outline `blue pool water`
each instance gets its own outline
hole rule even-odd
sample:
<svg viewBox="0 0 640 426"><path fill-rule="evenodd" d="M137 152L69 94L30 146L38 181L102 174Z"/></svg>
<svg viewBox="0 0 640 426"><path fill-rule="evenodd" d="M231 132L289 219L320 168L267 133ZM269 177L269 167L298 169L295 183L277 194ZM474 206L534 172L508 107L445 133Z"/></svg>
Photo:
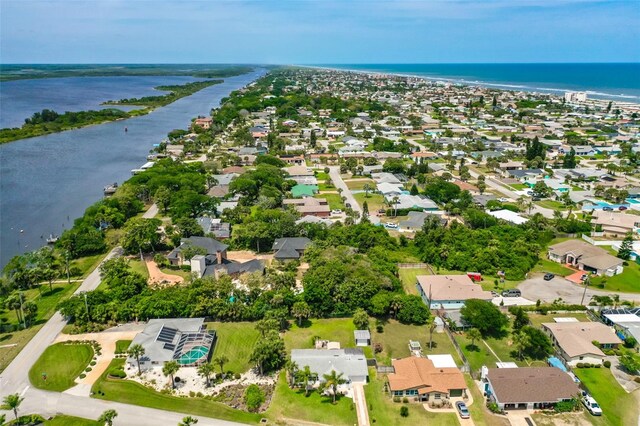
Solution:
<svg viewBox="0 0 640 426"><path fill-rule="evenodd" d="M630 204L640 204L640 200L637 199L627 198L625 201Z"/></svg>

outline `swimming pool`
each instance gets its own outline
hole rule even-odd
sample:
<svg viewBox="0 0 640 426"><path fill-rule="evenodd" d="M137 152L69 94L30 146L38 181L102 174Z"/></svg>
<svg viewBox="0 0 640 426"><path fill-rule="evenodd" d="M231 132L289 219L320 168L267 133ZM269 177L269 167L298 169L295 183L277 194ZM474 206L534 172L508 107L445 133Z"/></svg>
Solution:
<svg viewBox="0 0 640 426"><path fill-rule="evenodd" d="M181 355L178 359L178 363L182 365L187 365L195 363L202 358L207 356L209 349L205 346L198 346L191 349L185 353Z"/></svg>
<svg viewBox="0 0 640 426"><path fill-rule="evenodd" d="M639 204L640 206L640 200L638 199L627 198L625 201L630 204Z"/></svg>

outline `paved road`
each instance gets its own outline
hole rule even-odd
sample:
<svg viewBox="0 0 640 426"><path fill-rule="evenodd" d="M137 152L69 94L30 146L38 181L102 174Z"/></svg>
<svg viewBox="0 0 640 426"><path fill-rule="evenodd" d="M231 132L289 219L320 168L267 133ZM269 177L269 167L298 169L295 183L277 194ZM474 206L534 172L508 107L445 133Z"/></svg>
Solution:
<svg viewBox="0 0 640 426"><path fill-rule="evenodd" d="M562 298L567 304L580 304L585 287L573 283L561 277L557 276L553 279L549 281L545 281L542 274L537 274L519 284L518 287L522 292L522 296L530 300L534 301L538 299L545 302L551 302L558 298ZM608 295L619 294L622 300L628 300L640 302L640 294L623 293L603 290L596 290L588 288L583 302L588 305L593 295Z"/></svg>
<svg viewBox="0 0 640 426"><path fill-rule="evenodd" d="M154 218L158 213L158 206L154 203L143 215L142 217L145 218Z"/></svg>
<svg viewBox="0 0 640 426"><path fill-rule="evenodd" d="M329 175L335 187L342 189L342 196L346 197L347 202L350 204L352 209L362 216L362 210L360 206L356 200L346 184L340 175L340 171L339 166L331 166Z"/></svg>

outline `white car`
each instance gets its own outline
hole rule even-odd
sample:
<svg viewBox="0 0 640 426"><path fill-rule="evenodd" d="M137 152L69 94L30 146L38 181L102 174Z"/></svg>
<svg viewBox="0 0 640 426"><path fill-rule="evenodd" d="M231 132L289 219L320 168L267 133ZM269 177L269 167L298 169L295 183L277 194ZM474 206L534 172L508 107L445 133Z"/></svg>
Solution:
<svg viewBox="0 0 640 426"><path fill-rule="evenodd" d="M585 395L582 399L582 403L591 414L595 416L601 416L602 414L602 410L594 398L589 395Z"/></svg>
<svg viewBox="0 0 640 426"><path fill-rule="evenodd" d="M394 229L398 228L398 224L390 222L388 222L384 225L388 228Z"/></svg>
<svg viewBox="0 0 640 426"><path fill-rule="evenodd" d="M508 198L502 197L498 199L498 201L503 202L508 202L509 200Z"/></svg>
<svg viewBox="0 0 640 426"><path fill-rule="evenodd" d="M335 209L331 211L331 215L339 215L343 213L341 209Z"/></svg>

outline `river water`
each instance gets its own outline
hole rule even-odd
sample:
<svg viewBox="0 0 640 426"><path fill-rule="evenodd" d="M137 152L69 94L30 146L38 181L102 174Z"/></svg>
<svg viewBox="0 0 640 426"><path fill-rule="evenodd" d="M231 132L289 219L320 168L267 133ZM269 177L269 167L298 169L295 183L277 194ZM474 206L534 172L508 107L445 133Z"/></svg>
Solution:
<svg viewBox="0 0 640 426"><path fill-rule="evenodd" d="M259 69L243 75L225 79L223 83L209 87L144 116L9 143L0 145L0 267L4 266L14 255L37 249L51 233L58 234L71 227L75 218L81 216L86 208L101 198L103 187L113 182L123 182L131 176L131 170L139 167L146 162L146 157L153 145L160 142L174 128L186 128L192 118L198 115L205 115L231 92L244 86L265 74L265 70ZM41 80L24 80L40 84ZM128 132L123 132L126 125Z"/></svg>

